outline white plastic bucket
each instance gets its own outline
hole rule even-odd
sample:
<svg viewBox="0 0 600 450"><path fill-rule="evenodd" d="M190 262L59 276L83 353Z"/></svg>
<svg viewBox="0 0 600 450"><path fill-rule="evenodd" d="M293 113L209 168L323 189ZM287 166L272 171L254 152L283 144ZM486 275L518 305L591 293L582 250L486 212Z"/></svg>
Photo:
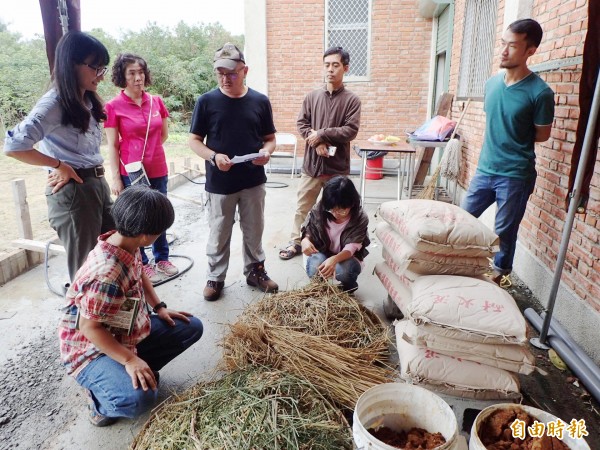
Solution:
<svg viewBox="0 0 600 450"><path fill-rule="evenodd" d="M439 432L445 437L446 443L435 448L438 450L455 450L458 431L456 417L448 404L437 395L423 388L403 383L386 383L371 388L364 392L357 401L353 416L353 434L355 445L358 450L397 450L397 448L383 443L366 431L376 423L397 431L408 430L414 427L422 428L432 433Z"/></svg>
<svg viewBox="0 0 600 450"><path fill-rule="evenodd" d="M557 420L557 417L545 411L532 407L524 405L519 405L508 403L493 405L486 408L481 411L476 418L472 426L469 444L469 450L486 450L478 435L481 424L493 413L498 410L508 408L519 408L523 410L535 419L546 424ZM584 439L576 439L568 435L566 428L563 437L563 442L572 450L590 450L589 446Z"/></svg>

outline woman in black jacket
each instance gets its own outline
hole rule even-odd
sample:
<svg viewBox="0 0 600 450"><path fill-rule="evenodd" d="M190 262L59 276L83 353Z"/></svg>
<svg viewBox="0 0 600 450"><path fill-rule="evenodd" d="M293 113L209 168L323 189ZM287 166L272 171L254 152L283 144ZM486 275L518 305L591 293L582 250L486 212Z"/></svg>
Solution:
<svg viewBox="0 0 600 450"><path fill-rule="evenodd" d="M357 278L362 269L362 261L369 252L365 249L370 243L368 235L368 216L362 209L360 205L360 197L352 181L342 176L337 176L328 181L324 187L321 201L317 203L309 213L302 227L302 252L307 256L306 271L310 278L319 275L326 279L334 277L340 282L342 290L352 292L358 289Z"/></svg>

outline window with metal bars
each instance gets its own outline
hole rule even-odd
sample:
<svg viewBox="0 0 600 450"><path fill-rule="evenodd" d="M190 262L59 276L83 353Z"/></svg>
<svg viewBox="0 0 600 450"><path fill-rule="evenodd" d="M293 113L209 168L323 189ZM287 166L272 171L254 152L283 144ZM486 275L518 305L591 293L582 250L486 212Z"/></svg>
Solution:
<svg viewBox="0 0 600 450"><path fill-rule="evenodd" d="M491 74L494 46L496 39L496 25L498 5L498 0L467 0L466 3L459 82L457 95L458 99L464 98L483 99L485 83Z"/></svg>
<svg viewBox="0 0 600 450"><path fill-rule="evenodd" d="M368 80L370 70L370 48L371 6L372 0L327 0L326 5L325 44L325 49L335 46L341 46L349 53L350 57L349 71L344 78L348 81Z"/></svg>

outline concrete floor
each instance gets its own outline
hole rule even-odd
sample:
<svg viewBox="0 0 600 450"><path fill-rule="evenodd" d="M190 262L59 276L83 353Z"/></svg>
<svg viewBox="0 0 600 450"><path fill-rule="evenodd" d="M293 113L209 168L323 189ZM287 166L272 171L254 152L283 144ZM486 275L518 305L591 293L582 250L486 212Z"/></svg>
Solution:
<svg viewBox="0 0 600 450"><path fill-rule="evenodd" d="M170 193L178 217L171 231L176 237L171 247L172 254L189 256L194 262L191 269L175 280L157 287L157 292L169 307L187 311L199 317L204 322L205 332L200 342L161 371L160 394L164 398L173 390L179 391L199 381L210 378L221 355L219 343L228 323L232 323L247 304L259 297L261 293L247 286L242 274L241 233L238 226L234 227L230 265L223 298L213 304L202 299L206 267L205 247L208 234L207 220L203 207L203 185L188 183ZM0 441L0 448L93 449L126 449L148 416L133 420L121 420L113 426L101 430L88 424L85 402L81 388L60 369L55 376L40 382L38 400L47 407L42 410L37 409L35 399L27 399L32 403L7 439L8 433ZM22 364L22 357L31 359L40 345L55 349L53 367L58 365L58 349L55 331L62 300L48 290L44 277L44 267L40 266L0 288L0 335L4 338L0 350L0 367L13 364L13 376ZM280 245L287 242L294 213L297 180L282 174L269 174L265 215L266 225L263 242L267 257L266 268L270 276L279 283L280 289L292 289L307 282L300 256L288 261L281 261L277 256ZM372 274L374 265L381 260L381 247L372 235L371 253L359 278L359 288L355 295L357 299L383 317L382 303L387 294L377 278ZM65 280L64 257L52 257L49 265L50 281L57 288ZM368 192L393 194L396 180L387 178L370 182ZM366 208L371 218L370 231L374 230L378 220L375 216L376 204L368 204ZM188 261L174 257L172 261L182 267ZM0 394L4 397L7 393L0 381ZM592 413L589 420L595 420L598 427L598 416ZM0 426L0 439L4 430L10 423ZM560 406L561 386L556 386ZM589 409L582 401L581 411ZM531 385L540 385L532 378Z"/></svg>

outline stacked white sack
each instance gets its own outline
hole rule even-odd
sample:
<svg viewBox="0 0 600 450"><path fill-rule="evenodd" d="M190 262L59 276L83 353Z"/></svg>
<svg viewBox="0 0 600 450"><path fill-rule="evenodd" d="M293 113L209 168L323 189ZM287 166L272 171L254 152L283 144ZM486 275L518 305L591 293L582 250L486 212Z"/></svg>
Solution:
<svg viewBox="0 0 600 450"><path fill-rule="evenodd" d="M432 254L448 256L453 255L465 257L490 257L499 250L499 238L477 219L457 206L443 202L431 200L410 200L384 202L379 208L379 215L388 223L407 241L418 251Z"/></svg>
<svg viewBox="0 0 600 450"><path fill-rule="evenodd" d="M519 398L519 385L517 377L507 371L528 374L534 370L534 357L525 346L525 320L511 296L496 285L485 280L482 274L488 270L488 259L498 248L498 237L478 220L457 206L429 200L404 200L380 205L379 214L387 223L378 224L376 234L382 244L384 261L376 265L375 271L387 290L391 298L409 321L399 322L396 331L401 364L401 376L411 382L427 385L439 391L466 397L485 399L498 398Z"/></svg>

